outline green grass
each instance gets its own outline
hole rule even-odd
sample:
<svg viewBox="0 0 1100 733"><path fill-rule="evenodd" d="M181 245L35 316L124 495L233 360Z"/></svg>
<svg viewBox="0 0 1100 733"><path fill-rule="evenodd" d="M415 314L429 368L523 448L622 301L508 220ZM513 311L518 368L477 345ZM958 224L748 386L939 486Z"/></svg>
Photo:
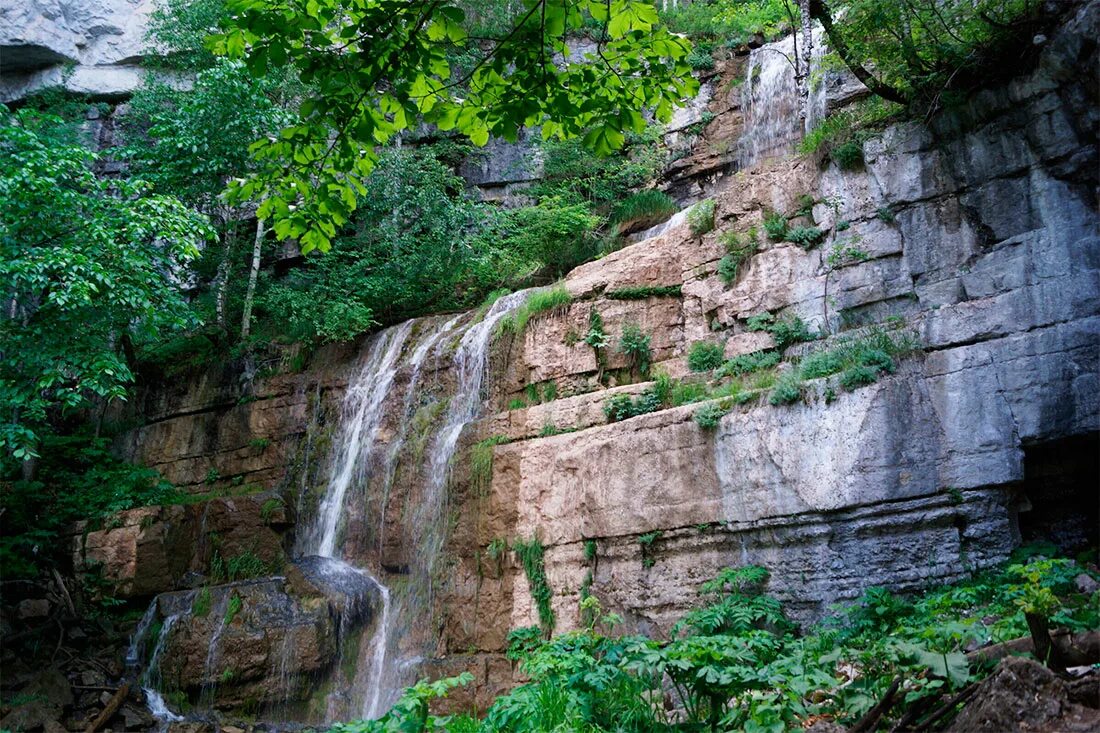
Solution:
<svg viewBox="0 0 1100 733"><path fill-rule="evenodd" d="M536 536L527 541L519 538L512 541L512 548L523 567L532 597L534 599L543 633L548 636L552 633L556 623L555 615L551 606L552 592L547 579L544 560L545 548Z"/></svg>
<svg viewBox="0 0 1100 733"><path fill-rule="evenodd" d="M656 224L676 213L678 209L676 202L667 193L654 189L647 189L630 195L614 207L608 221L613 224L630 224L649 223Z"/></svg>
<svg viewBox="0 0 1100 733"><path fill-rule="evenodd" d="M493 451L496 446L510 442L510 438L504 435L495 435L478 442L471 446L470 453L470 467L471 483L477 496L486 496L492 483L493 460Z"/></svg>
<svg viewBox="0 0 1100 733"><path fill-rule="evenodd" d="M558 284L548 289L537 291L530 296L527 301L509 316L501 320L500 328L503 333L522 334L530 320L557 312L563 312L572 301L572 297L564 285Z"/></svg>
<svg viewBox="0 0 1100 733"><path fill-rule="evenodd" d="M642 300L654 297L678 297L681 295L682 285L671 285L669 286L645 286L629 287L607 291L603 296L609 299L626 300Z"/></svg>

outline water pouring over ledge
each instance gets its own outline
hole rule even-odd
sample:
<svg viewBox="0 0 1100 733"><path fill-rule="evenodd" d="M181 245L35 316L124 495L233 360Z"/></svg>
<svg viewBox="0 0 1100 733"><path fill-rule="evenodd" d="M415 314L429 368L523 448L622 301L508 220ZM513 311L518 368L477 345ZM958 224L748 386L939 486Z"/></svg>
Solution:
<svg viewBox="0 0 1100 733"><path fill-rule="evenodd" d="M451 359L456 384L441 426L436 431L424 460L425 478L424 494L412 509L414 567L397 595L370 572L344 562L345 539L340 536L349 498L371 485L371 476L382 475L382 493L388 495L407 430L404 424L386 446L380 439L387 404L401 404L403 423L419 388L421 367L430 356L439 356L445 336L455 329L462 316L455 316L427 331L406 361L402 360L414 322L410 321L383 331L372 340L365 362L349 383L341 411L341 421L330 459L329 479L313 525L298 548L303 555L318 555L368 577L377 584L380 612L369 639L363 638L350 693L349 710L373 720L387 712L402 687L414 680L416 657L400 659L396 645L410 618L426 612L430 603L431 575L445 537L443 518L450 467L463 427L479 415L492 338L501 320L525 302L531 291L521 291L498 298L481 319L464 326ZM393 394L396 377L401 368L410 370L402 394ZM387 495L382 497L376 522L381 537Z"/></svg>

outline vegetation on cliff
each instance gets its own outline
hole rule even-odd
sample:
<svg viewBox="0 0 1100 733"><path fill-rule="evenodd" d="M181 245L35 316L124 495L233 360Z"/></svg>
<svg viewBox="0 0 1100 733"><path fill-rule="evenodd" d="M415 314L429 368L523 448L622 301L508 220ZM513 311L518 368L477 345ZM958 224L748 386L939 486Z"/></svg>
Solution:
<svg viewBox="0 0 1100 733"><path fill-rule="evenodd" d="M769 573L757 566L727 569L700 587L701 605L677 622L667 641L614 633L622 619L602 612L595 595L581 601L590 621L582 628L541 641L538 633L512 632L512 653L528 681L496 700L481 721L464 715L428 716L429 701L471 681L469 675L410 688L401 702L383 719L335 725L332 733L444 730L454 732L741 730L756 733L784 733L823 719L870 731L885 725L919 726L929 720L946 721L1006 650L996 644L1030 635L1029 619L1036 614L1075 633L1100 627L1100 595L1078 592L1078 577L1100 577L1071 559L1045 557L1034 548L1020 551L1014 564L908 598L876 587L828 621L801 634L786 617L780 602L764 593Z"/></svg>

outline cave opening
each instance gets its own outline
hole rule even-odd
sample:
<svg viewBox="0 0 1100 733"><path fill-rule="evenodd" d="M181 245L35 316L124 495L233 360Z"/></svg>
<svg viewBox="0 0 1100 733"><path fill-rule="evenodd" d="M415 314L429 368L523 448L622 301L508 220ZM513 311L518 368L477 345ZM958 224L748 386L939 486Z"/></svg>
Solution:
<svg viewBox="0 0 1100 733"><path fill-rule="evenodd" d="M1024 447L1024 473L1023 494L1027 498L1018 516L1022 542L1051 542L1070 555L1100 545L1100 431L1083 434Z"/></svg>

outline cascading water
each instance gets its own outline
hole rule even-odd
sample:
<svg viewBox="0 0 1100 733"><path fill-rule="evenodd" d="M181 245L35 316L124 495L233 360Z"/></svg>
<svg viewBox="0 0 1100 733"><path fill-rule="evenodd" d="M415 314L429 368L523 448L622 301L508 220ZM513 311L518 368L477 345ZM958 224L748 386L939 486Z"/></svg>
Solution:
<svg viewBox="0 0 1100 733"><path fill-rule="evenodd" d="M178 615L170 615L164 620L149 662L141 678L141 683L147 706L162 730L168 723L182 721L182 716L176 714L170 710L158 690L160 682L160 659L169 638L172 628L179 617ZM137 650L132 641L131 650L133 654L137 655ZM156 606L155 601L151 608Z"/></svg>
<svg viewBox="0 0 1100 733"><path fill-rule="evenodd" d="M411 320L383 332L377 337L361 370L349 384L343 408L340 434L336 440L337 452L323 499L318 510L317 521L302 554L336 558L337 535L344 510L346 494L353 483L361 483L375 448L375 438L383 417L385 403L397 372L399 357L413 325Z"/></svg>
<svg viewBox="0 0 1100 733"><path fill-rule="evenodd" d="M791 152L793 146L803 135L800 103L795 74L795 35L791 34L781 40L766 44L751 51L747 69L747 78L742 89L742 107L745 123L738 151L739 167L746 168L766 158L783 156ZM813 30L809 97L807 115L810 126L823 117L825 112L824 86L817 77L823 50L823 31L816 25Z"/></svg>

